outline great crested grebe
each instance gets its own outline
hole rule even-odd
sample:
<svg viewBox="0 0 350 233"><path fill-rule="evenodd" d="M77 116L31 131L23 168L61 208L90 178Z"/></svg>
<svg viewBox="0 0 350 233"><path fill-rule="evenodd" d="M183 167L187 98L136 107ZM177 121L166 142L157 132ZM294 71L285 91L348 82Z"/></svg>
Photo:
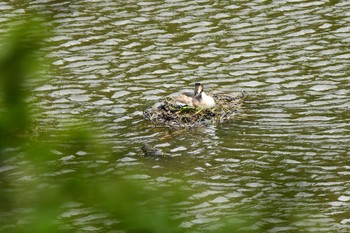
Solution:
<svg viewBox="0 0 350 233"><path fill-rule="evenodd" d="M180 104L203 108L211 108L215 106L215 102L213 98L212 97L205 94L203 84L199 83L195 83L194 93L186 92L182 93L181 95L176 98L176 102Z"/></svg>

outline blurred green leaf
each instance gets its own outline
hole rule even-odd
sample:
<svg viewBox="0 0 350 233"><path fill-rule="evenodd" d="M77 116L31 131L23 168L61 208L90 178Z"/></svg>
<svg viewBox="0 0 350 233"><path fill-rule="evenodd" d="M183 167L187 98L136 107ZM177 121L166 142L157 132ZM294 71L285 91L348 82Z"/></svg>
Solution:
<svg viewBox="0 0 350 233"><path fill-rule="evenodd" d="M0 149L3 142L14 144L23 137L25 131L30 125L30 116L28 112L29 109L26 100L29 94L28 88L26 85L28 80L34 76L39 69L40 65L38 56L38 52L47 34L42 20L32 18L29 16L22 18L22 22L11 30L1 43L0 54L0 113Z"/></svg>

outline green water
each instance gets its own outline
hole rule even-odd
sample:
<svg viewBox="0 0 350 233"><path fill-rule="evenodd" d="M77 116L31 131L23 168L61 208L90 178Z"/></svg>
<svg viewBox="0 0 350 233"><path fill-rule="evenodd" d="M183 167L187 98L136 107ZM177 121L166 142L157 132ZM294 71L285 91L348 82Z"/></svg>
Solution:
<svg viewBox="0 0 350 233"><path fill-rule="evenodd" d="M19 17L28 11L39 11L50 19L46 22L55 34L47 40L49 54L42 58L47 64L45 79L33 81L34 97L29 101L44 110L37 120L39 127L58 129L77 124L76 118L90 119L100 133L98 140L116 155L112 161L104 158L84 159L84 151L74 151L69 154L58 153L57 161L62 164L62 172L67 176L75 174L75 165L81 163L101 174L122 174L135 167L139 172L130 178L163 188L183 181L191 191L187 200L179 203L181 228L190 231L216 230L223 221L244 220L248 229L264 232L348 232L350 228L348 211L350 203L349 123L350 29L350 3L346 1L185 1L179 0L153 2L137 1L118 2L76 1L37 1L10 3L0 3L0 35L6 35L11 18ZM248 92L251 98L245 103L241 118L216 126L182 130L155 127L141 116L143 111L166 97L191 88L198 81L204 83L207 92L228 93ZM68 214L74 210L79 214L65 215L61 218L78 231L96 231L107 232L115 226L108 216L96 216L78 204L67 209ZM141 145L146 142L158 148L171 157L163 160L144 159L138 156Z"/></svg>

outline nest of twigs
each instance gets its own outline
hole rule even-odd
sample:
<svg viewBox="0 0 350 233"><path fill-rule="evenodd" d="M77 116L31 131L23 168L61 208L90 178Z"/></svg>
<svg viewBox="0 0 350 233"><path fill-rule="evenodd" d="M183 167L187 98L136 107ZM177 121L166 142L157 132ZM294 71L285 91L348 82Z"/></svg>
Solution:
<svg viewBox="0 0 350 233"><path fill-rule="evenodd" d="M247 95L243 92L236 96L227 95L223 94L213 94L212 97L214 98L216 105L214 108L208 109L203 109L197 108L190 106L181 106L177 105L173 99L167 99L161 104L156 107L148 109L144 112L144 116L152 122L157 126L180 127L190 127L222 123L227 121L236 117L240 110L242 106L243 102Z"/></svg>

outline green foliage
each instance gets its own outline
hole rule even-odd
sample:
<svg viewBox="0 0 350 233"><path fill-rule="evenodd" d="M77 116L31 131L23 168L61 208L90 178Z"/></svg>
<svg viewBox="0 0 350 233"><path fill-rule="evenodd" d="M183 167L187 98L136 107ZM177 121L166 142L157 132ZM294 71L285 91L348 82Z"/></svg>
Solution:
<svg viewBox="0 0 350 233"><path fill-rule="evenodd" d="M195 110L197 109L191 106L184 106L182 107L181 107L179 111L181 114L186 113L192 113L198 110Z"/></svg>
<svg viewBox="0 0 350 233"><path fill-rule="evenodd" d="M47 28L43 27L42 21L28 17L11 31L3 42L0 51L0 168L4 169L0 173L0 232L34 232L38 233L57 232L71 232L80 231L79 227L60 217L64 211L64 206L68 203L79 203L107 214L111 219L115 219L116 223L111 226L111 230L120 230L124 232L141 233L153 232L157 233L176 232L184 232L180 227L180 220L174 220L177 208L176 204L185 200L186 194L181 183L170 187L163 188L146 186L139 181L135 181L125 178L128 173L124 171L124 175L112 174L103 174L95 172L93 167L85 166L93 163L102 157L107 161L115 161L115 157L106 146L98 144L95 138L96 132L89 127L72 127L49 133L44 130L37 129L39 125L33 124L27 99L31 96L28 81L36 76L40 67L38 56L47 35ZM190 114L205 115L205 111L192 108L186 107L181 109L181 114ZM68 165L61 161L63 156L72 156L75 163ZM236 225L223 228L221 232L232 232ZM83 151L87 154L83 156L75 156L77 151ZM70 229L67 225L74 225ZM64 174L62 170L69 171Z"/></svg>
<svg viewBox="0 0 350 233"><path fill-rule="evenodd" d="M29 126L31 120L28 111L28 107L25 102L28 96L29 92L25 85L27 81L36 74L40 66L35 56L46 35L40 21L35 21L28 17L18 26L14 28L2 42L0 53L0 101L2 108L1 107L0 126L0 149L1 147L1 143L9 144L18 142L19 137L23 136L25 131Z"/></svg>
<svg viewBox="0 0 350 233"><path fill-rule="evenodd" d="M71 127L61 132L55 132L53 138L43 134L32 135L34 125L31 123L30 108L26 100L31 95L26 82L37 74L39 64L37 56L46 34L40 21L32 19L28 17L11 31L2 44L0 54L0 167L11 164L12 172L0 172L0 214L5 214L9 216L0 220L0 231L13 232L72 232L59 226L65 222L58 219L63 210L62 206L70 202L78 202L95 208L107 213L114 219L120 221L119 228L129 232L175 232L179 230L177 221L172 220L170 213L172 202L170 197L164 198L159 197L158 191L147 189L138 182L125 179L119 175L97 175L82 162L75 164L74 171L68 175L63 175L59 173L62 168L58 161L59 157L52 151L59 151L66 155L73 154L77 151L83 151L88 154L83 158L92 162L102 154L113 157L105 148L96 142L92 129ZM178 194L173 197L179 199Z"/></svg>

